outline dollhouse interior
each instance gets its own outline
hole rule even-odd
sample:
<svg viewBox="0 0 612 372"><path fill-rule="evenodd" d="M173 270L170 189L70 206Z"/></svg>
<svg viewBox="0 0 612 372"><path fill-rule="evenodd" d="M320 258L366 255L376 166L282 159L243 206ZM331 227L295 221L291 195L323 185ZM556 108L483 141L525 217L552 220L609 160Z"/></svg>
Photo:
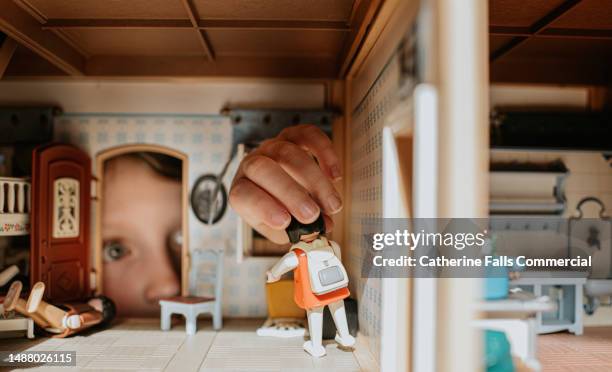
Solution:
<svg viewBox="0 0 612 372"><path fill-rule="evenodd" d="M553 319L544 330L542 312L555 312L568 301L559 290L543 304L482 301L482 279L372 278L362 271L369 254L363 229L367 219L452 216L468 217L529 213L551 218L571 215L586 197L599 201L585 206L585 215L610 223L600 211L612 210L611 124L612 6L605 0L551 0L532 2L505 0L253 0L134 0L130 1L0 0L0 269L16 266L25 298L34 282L45 281L49 302L75 301L99 293L116 301L118 317L110 327L89 330L68 338L53 338L38 329L33 340L13 333L0 341L0 350L74 350L78 369L214 371L256 370L427 371L473 371L485 369L482 329L507 329L516 371L612 369L612 326L610 266L576 284L571 319ZM269 335L262 325L269 318L306 320L303 312L292 303L290 278L273 288L265 284L265 273L289 248L271 243L248 226L228 205L229 189L240 160L253 147L290 125L312 123L330 135L345 174L335 185L345 200L329 237L342 247L342 259L348 273L351 299L347 317L358 341L353 350L340 350L332 340L326 341L327 357L314 360L302 350L304 330L288 329L282 338ZM174 317L170 331L160 330L158 299L178 295L211 296L219 302L224 325L216 331L209 315L200 316L196 334L187 336L183 317ZM556 114L563 127L521 125L520 119L531 113ZM509 170L498 164L557 163L564 165L545 172ZM610 236L602 236L601 262L612 262ZM207 252L218 252L219 261L209 262ZM8 282L1 287L0 296L7 295ZM500 320L499 312L517 314Z"/></svg>

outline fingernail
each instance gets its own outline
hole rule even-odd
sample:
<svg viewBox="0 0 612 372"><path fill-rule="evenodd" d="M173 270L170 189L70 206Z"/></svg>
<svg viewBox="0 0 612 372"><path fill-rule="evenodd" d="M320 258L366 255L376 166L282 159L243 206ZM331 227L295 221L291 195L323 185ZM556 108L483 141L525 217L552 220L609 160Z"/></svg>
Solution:
<svg viewBox="0 0 612 372"><path fill-rule="evenodd" d="M341 178L341 174L340 169L338 165L335 165L331 167L331 173L334 180Z"/></svg>
<svg viewBox="0 0 612 372"><path fill-rule="evenodd" d="M276 212L271 214L271 222L276 226L282 226L286 224L290 218L289 214L286 212Z"/></svg>
<svg viewBox="0 0 612 372"><path fill-rule="evenodd" d="M312 203L305 203L301 205L300 210L302 214L302 217L306 219L310 219L316 216L319 212L318 207Z"/></svg>
<svg viewBox="0 0 612 372"><path fill-rule="evenodd" d="M331 211L335 212L341 209L342 207L342 202L340 198L336 195L332 195L327 199L329 207Z"/></svg>

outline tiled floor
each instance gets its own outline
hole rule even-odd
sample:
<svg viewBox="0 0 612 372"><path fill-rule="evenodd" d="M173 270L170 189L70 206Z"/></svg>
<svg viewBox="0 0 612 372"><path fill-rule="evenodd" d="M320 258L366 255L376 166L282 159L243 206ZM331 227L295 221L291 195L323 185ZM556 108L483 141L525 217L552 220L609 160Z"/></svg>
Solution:
<svg viewBox="0 0 612 372"><path fill-rule="evenodd" d="M26 371L45 370L67 371L72 370L103 370L132 371L136 370L157 371L268 371L371 371L375 365L365 347L359 344L353 353L339 350L334 342L326 345L327 356L316 360L308 356L302 349L303 338L282 339L256 336L255 330L264 320L241 320L227 321L222 331L217 333L210 328L210 321L201 321L197 335L189 337L185 335L183 326L176 325L169 333L160 331L158 322L154 320L130 320L117 325L110 329L65 339L38 338L33 341L22 339L8 339L0 340L0 350L34 350L47 351L58 350L77 351L77 368L58 367L31 368Z"/></svg>
<svg viewBox="0 0 612 372"><path fill-rule="evenodd" d="M612 371L612 327L590 327L585 329L583 336L577 336L567 333L561 333L538 336L538 356L543 368L543 372L568 372L572 371L587 372L608 372Z"/></svg>

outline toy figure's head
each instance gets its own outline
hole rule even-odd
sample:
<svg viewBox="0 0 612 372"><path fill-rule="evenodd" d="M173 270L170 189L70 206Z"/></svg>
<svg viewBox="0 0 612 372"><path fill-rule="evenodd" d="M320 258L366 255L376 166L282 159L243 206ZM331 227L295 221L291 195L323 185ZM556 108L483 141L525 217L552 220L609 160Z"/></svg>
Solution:
<svg viewBox="0 0 612 372"><path fill-rule="evenodd" d="M106 325L110 324L116 315L116 307L113 301L107 297L102 295L99 295L89 300L88 303L91 306L98 312L102 313L103 319L101 324Z"/></svg>
<svg viewBox="0 0 612 372"><path fill-rule="evenodd" d="M300 241L305 241L309 242L315 239L320 235L325 234L325 224L324 219L322 214L319 214L319 217L313 222L309 224L303 224L296 219L292 217L291 222L287 228L286 231L289 237L290 242L294 244Z"/></svg>

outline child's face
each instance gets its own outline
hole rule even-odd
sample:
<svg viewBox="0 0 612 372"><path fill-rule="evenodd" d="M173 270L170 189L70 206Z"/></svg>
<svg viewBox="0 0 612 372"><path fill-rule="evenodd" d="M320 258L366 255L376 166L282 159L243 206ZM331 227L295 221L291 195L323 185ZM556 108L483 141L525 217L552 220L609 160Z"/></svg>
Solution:
<svg viewBox="0 0 612 372"><path fill-rule="evenodd" d="M120 157L108 160L105 169L102 211L103 267L104 294L115 302L119 316L154 316L159 314L159 299L180 294L180 244L173 243L173 239L181 227L181 187L180 182L159 175L142 160L126 157Z"/></svg>

